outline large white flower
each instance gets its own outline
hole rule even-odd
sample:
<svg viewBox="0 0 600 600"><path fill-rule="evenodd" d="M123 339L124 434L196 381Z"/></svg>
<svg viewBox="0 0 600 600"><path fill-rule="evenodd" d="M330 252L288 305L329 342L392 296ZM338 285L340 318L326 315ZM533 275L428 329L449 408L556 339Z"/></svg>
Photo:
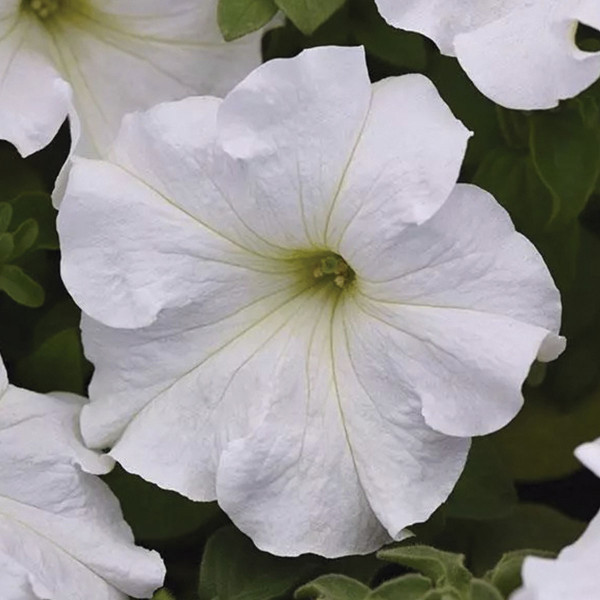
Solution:
<svg viewBox="0 0 600 600"><path fill-rule="evenodd" d="M314 551L328 556L370 551L429 515L447 497L463 467L471 435L487 433L509 422L522 404L520 387L535 356L551 360L561 351L559 295L538 253L513 227L506 213L488 194L473 186L455 185L469 132L454 118L430 82L419 74L370 83L360 48L321 48L261 66L224 99L192 98L127 117L109 162L77 160L59 217L64 281L88 315L83 324L86 352L97 368L90 389L92 401L81 416L84 438L94 447L113 446L111 454L129 471L197 500L217 499L236 524L261 547L280 555Z"/></svg>
<svg viewBox="0 0 600 600"><path fill-rule="evenodd" d="M522 572L523 586L511 596L511 600L598 600L600 593L600 572L598 568L598 558L600 554L600 513L593 518L582 536L573 544L563 549L556 559L529 557L525 559ZM594 442L583 444L576 449L575 453L582 463L600 477L600 438Z"/></svg>
<svg viewBox="0 0 600 600"><path fill-rule="evenodd" d="M178 99L194 94L221 94L227 91L260 62L259 37L251 36L239 42L225 44L219 32L216 20L217 0L0 0L0 137L14 143L23 155L35 152L49 143L70 111L74 121L72 133L75 139L82 135L77 153L92 156L102 155L117 133L123 115L134 110L146 109L161 101Z"/></svg>
<svg viewBox="0 0 600 600"><path fill-rule="evenodd" d="M481 92L499 104L514 109L541 109L553 107L561 100L575 96L600 77L600 53L583 52L576 47L575 34L579 22L600 30L600 7L597 0L376 0L380 12L389 23L398 28L420 32L433 40L444 54L457 57L464 70Z"/></svg>
<svg viewBox="0 0 600 600"><path fill-rule="evenodd" d="M95 475L108 472L114 466L111 458L84 448L79 431L79 415L84 399L71 395L57 397L37 394L8 384L5 369L0 359L0 589L3 600L126 600L126 594L136 597L149 597L162 582L165 573L164 566L158 554L135 546L131 531L124 520L117 500L107 486Z"/></svg>

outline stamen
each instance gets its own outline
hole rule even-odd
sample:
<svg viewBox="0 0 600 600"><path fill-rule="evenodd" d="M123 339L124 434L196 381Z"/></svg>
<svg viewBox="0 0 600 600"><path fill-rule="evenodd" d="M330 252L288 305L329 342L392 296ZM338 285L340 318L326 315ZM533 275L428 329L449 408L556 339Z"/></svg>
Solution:
<svg viewBox="0 0 600 600"><path fill-rule="evenodd" d="M319 263L313 270L313 276L317 279L328 277L335 285L341 289L350 281L354 278L354 273L341 256L334 254L322 257Z"/></svg>
<svg viewBox="0 0 600 600"><path fill-rule="evenodd" d="M29 6L31 10L35 13L37 17L43 20L47 19L55 14L60 8L61 0L28 0Z"/></svg>

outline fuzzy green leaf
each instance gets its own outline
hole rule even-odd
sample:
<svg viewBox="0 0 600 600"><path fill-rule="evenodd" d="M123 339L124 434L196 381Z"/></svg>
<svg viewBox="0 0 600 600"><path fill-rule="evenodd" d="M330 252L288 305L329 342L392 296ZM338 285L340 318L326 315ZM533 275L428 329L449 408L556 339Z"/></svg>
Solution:
<svg viewBox="0 0 600 600"><path fill-rule="evenodd" d="M551 552L547 552L536 550L523 549L505 553L495 567L485 575L485 579L498 589L504 597L508 597L511 593L522 585L522 579L521 574L523 561L528 556L539 556L549 558L556 555Z"/></svg>
<svg viewBox="0 0 600 600"><path fill-rule="evenodd" d="M422 600L425 595L432 589L432 583L430 579L418 574L409 574L404 576L387 581L375 589L367 596L367 600Z"/></svg>
<svg viewBox="0 0 600 600"><path fill-rule="evenodd" d="M467 590L472 576L464 565L464 556L460 554L455 554L439 550L433 547L418 545L410 546L406 545L380 551L377 556L383 560L396 563L419 572L427 577L439 588L452 587L461 593Z"/></svg>
<svg viewBox="0 0 600 600"><path fill-rule="evenodd" d="M504 600L503 595L490 583L482 579L474 579L470 582L470 586L468 600Z"/></svg>
<svg viewBox="0 0 600 600"><path fill-rule="evenodd" d="M364 600L368 597L370 592L369 588L360 582L344 575L324 575L309 583L297 589L294 595L295 600Z"/></svg>

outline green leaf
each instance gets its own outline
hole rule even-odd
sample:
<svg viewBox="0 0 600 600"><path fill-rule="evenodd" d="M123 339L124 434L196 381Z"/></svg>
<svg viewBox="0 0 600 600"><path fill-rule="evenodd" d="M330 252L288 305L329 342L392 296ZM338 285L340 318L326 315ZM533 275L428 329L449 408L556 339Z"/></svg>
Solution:
<svg viewBox="0 0 600 600"><path fill-rule="evenodd" d="M531 119L531 150L534 163L541 179L551 192L554 202L552 217L553 225L567 223L575 220L585 207L593 191L600 172L600 136L598 130L586 124L581 112L575 107L568 105L557 111L537 111Z"/></svg>
<svg viewBox="0 0 600 600"><path fill-rule="evenodd" d="M13 222L20 223L28 219L35 219L39 227L39 235L35 247L40 249L57 250L59 247L58 237L56 229L56 211L52 205L51 199L48 194L39 192L21 194L15 198L12 204L13 210Z"/></svg>
<svg viewBox="0 0 600 600"><path fill-rule="evenodd" d="M40 307L44 302L45 296L43 288L23 271L20 267L13 265L3 265L0 269L0 289L12 298L17 303L33 308Z"/></svg>
<svg viewBox="0 0 600 600"><path fill-rule="evenodd" d="M217 531L206 544L200 571L199 594L201 600L211 600L217 598L221 600L275 600L290 594L300 583L313 575L315 571L315 558L308 556L291 559L276 557L257 549L251 540L233 527L226 527Z"/></svg>
<svg viewBox="0 0 600 600"><path fill-rule="evenodd" d="M200 570L199 591L200 600L273 600L279 599L290 594L300 583L313 575L315 571L315 558L308 556L299 557L295 559L281 558L262 552L255 547L251 540L233 527L226 527L217 531L209 540L206 545Z"/></svg>
<svg viewBox="0 0 600 600"><path fill-rule="evenodd" d="M22 379L27 378L28 388L40 393L45 393L60 390L85 395L87 382L91 375L92 367L84 357L78 328L70 328L59 332L45 340L27 357L17 364L17 375Z"/></svg>
<svg viewBox="0 0 600 600"><path fill-rule="evenodd" d="M216 503L194 502L172 491L165 490L117 467L103 478L119 499L125 519L134 532L136 539L157 541L177 538L193 532L219 520L222 514Z"/></svg>
<svg viewBox="0 0 600 600"><path fill-rule="evenodd" d="M416 33L400 30L389 25L380 15L374 1L362 1L351 5L350 20L352 32L359 44L363 45L368 53L392 65L404 70L417 71L423 71L426 66L427 56L424 38Z"/></svg>
<svg viewBox="0 0 600 600"><path fill-rule="evenodd" d="M443 551L432 547L419 545L410 546L406 545L380 551L377 556L383 560L396 563L419 572L427 577L439 588L452 587L460 592L467 591L472 576L464 566L464 556Z"/></svg>
<svg viewBox="0 0 600 600"><path fill-rule="evenodd" d="M510 517L494 520L482 520L478 521L458 519L449 520L446 531L436 541L437 545L457 551L468 553L470 569L479 577L491 569L505 553L519 549L536 548L550 552L557 552L565 546L574 542L582 533L585 527L585 523L572 519L549 507L537 504L521 503Z"/></svg>
<svg viewBox="0 0 600 600"><path fill-rule="evenodd" d="M477 438L473 440L466 466L460 478L446 504L446 515L450 517L480 519L498 518L510 514L517 504L517 494L512 479L506 469L495 445L486 438Z"/></svg>
<svg viewBox="0 0 600 600"><path fill-rule="evenodd" d="M525 388L525 404L515 419L507 426L490 437L496 444L503 461L509 471L516 480L539 481L562 477L572 472L581 466L572 453L576 446L598 436L598 423L600 423L600 389L587 395L568 410L555 405L541 388L529 389Z"/></svg>
<svg viewBox="0 0 600 600"><path fill-rule="evenodd" d="M13 254L14 248L14 243L12 234L8 233L2 233L0 236L0 263L7 262Z"/></svg>
<svg viewBox="0 0 600 600"><path fill-rule="evenodd" d="M10 225L12 219L13 211L12 206L7 202L0 202L0 233L5 233Z"/></svg>
<svg viewBox="0 0 600 600"><path fill-rule="evenodd" d="M346 0L274 0L277 5L301 32L306 35L310 35L327 20L339 9L345 4Z"/></svg>
<svg viewBox="0 0 600 600"><path fill-rule="evenodd" d="M219 0L217 16L219 26L225 40L230 41L241 37L259 29L265 25L271 20L278 10L277 6L273 0Z"/></svg>
<svg viewBox="0 0 600 600"><path fill-rule="evenodd" d="M527 155L521 152L505 148L496 148L485 156L474 176L473 183L489 191L504 208L509 212L518 230L529 236L545 229L551 219L553 207L552 197L539 178L531 160Z"/></svg>
<svg viewBox="0 0 600 600"><path fill-rule="evenodd" d="M374 590L367 596L367 600L422 600L426 593L432 589L432 583L430 579L418 574L409 574L398 578L385 582Z"/></svg>
<svg viewBox="0 0 600 600"><path fill-rule="evenodd" d="M13 233L13 238L14 248L10 259L14 259L18 258L33 247L39 235L39 228L37 222L33 219L27 219L19 225L19 226Z"/></svg>
<svg viewBox="0 0 600 600"><path fill-rule="evenodd" d="M470 584L469 596L469 600L504 600L502 594L490 583L482 579L473 579Z"/></svg>
<svg viewBox="0 0 600 600"><path fill-rule="evenodd" d="M360 582L344 575L324 575L309 583L304 585L296 590L294 597L297 600L364 600L371 597L369 588Z"/></svg>
<svg viewBox="0 0 600 600"><path fill-rule="evenodd" d="M473 183L490 192L509 213L517 229L531 240L541 253L561 291L565 291L573 283L579 248L579 230L577 222L558 229L550 230L554 202L550 192L540 179L530 157L522 152L504 148L497 148L485 155L473 177Z"/></svg>
<svg viewBox="0 0 600 600"><path fill-rule="evenodd" d="M152 600L176 600L174 595L165 588L160 588L162 589L157 590L152 597Z"/></svg>
<svg viewBox="0 0 600 600"><path fill-rule="evenodd" d="M522 585L522 579L521 574L523 561L528 556L537 556L549 558L555 556L555 553L535 550L524 549L505 553L495 567L485 575L485 579L498 589L504 597L508 597L511 593Z"/></svg>

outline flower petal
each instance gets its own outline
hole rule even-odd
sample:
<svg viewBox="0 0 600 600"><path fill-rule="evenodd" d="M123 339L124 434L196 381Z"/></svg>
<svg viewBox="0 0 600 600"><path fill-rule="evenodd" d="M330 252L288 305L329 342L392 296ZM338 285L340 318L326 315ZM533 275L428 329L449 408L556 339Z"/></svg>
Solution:
<svg viewBox="0 0 600 600"><path fill-rule="evenodd" d="M459 185L439 212L424 224L407 229L389 242L378 261L361 261L362 249L357 246L351 265L357 270L358 286L354 299L381 327L386 325L395 363L400 364L401 381L421 398L425 419L430 426L449 435L469 436L488 433L504 425L516 414L522 403L520 388L534 359L552 360L564 349L564 340L557 335L560 321L560 302L559 295L541 258L533 246L514 229L506 213L489 194L473 186Z"/></svg>
<svg viewBox="0 0 600 600"><path fill-rule="evenodd" d="M300 248L323 247L327 214L344 177L344 173L367 116L371 94L371 89L362 49L327 47L307 50L292 59L270 61L258 68L230 93L224 101L219 113L219 139L223 147L246 173L248 193L231 198L236 210L249 225L262 236L277 244Z"/></svg>
<svg viewBox="0 0 600 600"><path fill-rule="evenodd" d="M448 495L462 471L470 440L442 436L430 429L421 417L418 399L396 387L386 368L394 366L381 362L380 343L364 325L360 312L347 308L344 299L298 317L293 344L280 359L274 382L272 405L264 421L245 438L232 442L223 453L219 466L217 489L219 502L237 526L247 533L259 547L272 553L286 555L314 552L328 556L370 552L389 539L406 537L405 527L428 517ZM379 523L387 529L387 536Z"/></svg>
<svg viewBox="0 0 600 600"><path fill-rule="evenodd" d="M62 277L71 294L86 313L110 326L128 328L150 325L162 309L180 307L194 302L207 318L231 312L271 291L296 283L295 266L260 254L273 249L248 230L231 209L210 171L214 117L219 101L211 98L193 98L182 102L162 105L143 115L132 115L126 121L113 155L120 165L79 159L73 167L58 219L62 256Z"/></svg>
<svg viewBox="0 0 600 600"><path fill-rule="evenodd" d="M454 39L457 34L474 29L499 18L507 14L515 8L523 5L524 0L479 0L475 3L470 3L467 10L464 0L376 0L378 10L387 22L393 26L401 29L418 32L434 41L442 53L450 56L454 55ZM525 0L525 2L531 4L533 0Z"/></svg>
<svg viewBox="0 0 600 600"><path fill-rule="evenodd" d="M385 79L373 85L372 98L368 116L327 220L327 246L338 249L341 255L350 260L349 249L356 242L362 247L362 255L372 261L378 260L380 246L391 236L395 236L408 225L425 221L441 206L451 192L456 182L470 133L452 114L431 82L421 74Z"/></svg>
<svg viewBox="0 0 600 600"><path fill-rule="evenodd" d="M18 6L14 15L1 13L3 17L0 23L0 139L6 139L16 146L23 157L33 153L49 144L66 118L71 106L71 93L68 84L63 80L46 53L41 52L30 44L30 38L41 34L34 21L19 19ZM36 44L43 47L43 38ZM32 85L36 87L32 94Z"/></svg>
<svg viewBox="0 0 600 600"><path fill-rule="evenodd" d="M91 147L93 157L104 154L116 135L123 115L136 110L144 110L159 102L173 100L200 93L207 94L226 92L260 61L259 35L253 35L232 43L224 43L217 26L216 0L197 2L193 0L155 0L141 3L135 0L103 0L76 7L72 4L64 9L65 15L53 24L53 39L58 55L58 66L74 90L76 109L82 121L85 139ZM136 85L131 84L132 75Z"/></svg>
<svg viewBox="0 0 600 600"><path fill-rule="evenodd" d="M482 93L500 105L516 109L546 109L556 106L559 100L573 97L588 87L600 77L600 52L590 53L578 50L575 44L575 34L578 16L585 18L595 13L594 21L588 24L600 26L597 2L592 10L590 3L564 3L559 0L537 0L521 8L516 8L504 17L457 36L454 43L457 57L462 67Z"/></svg>
<svg viewBox="0 0 600 600"><path fill-rule="evenodd" d="M110 329L88 319L83 320L84 347L96 368L90 387L91 403L82 412L82 429L85 441L94 448L115 444L111 453L125 468L167 488L174 489L196 500L211 500L215 499L214 480L220 452L230 439L246 435L248 428L263 416L263 407L273 382L271 350L279 347L287 325L311 293L300 288L286 288L249 301L246 306L217 317L196 304L181 309L164 311L151 327L135 330Z"/></svg>
<svg viewBox="0 0 600 600"><path fill-rule="evenodd" d="M130 529L123 520L118 502L103 481L81 470L103 473L110 469L112 461L85 448L79 439L78 420L82 399L72 396L62 399L36 394L11 386L0 400L0 556L10 557L14 585L27 588L24 571L36 596L54 599L85 596L106 600L121 600L128 594L138 597L149 597L161 583L164 576L164 566L158 554L135 546Z"/></svg>

